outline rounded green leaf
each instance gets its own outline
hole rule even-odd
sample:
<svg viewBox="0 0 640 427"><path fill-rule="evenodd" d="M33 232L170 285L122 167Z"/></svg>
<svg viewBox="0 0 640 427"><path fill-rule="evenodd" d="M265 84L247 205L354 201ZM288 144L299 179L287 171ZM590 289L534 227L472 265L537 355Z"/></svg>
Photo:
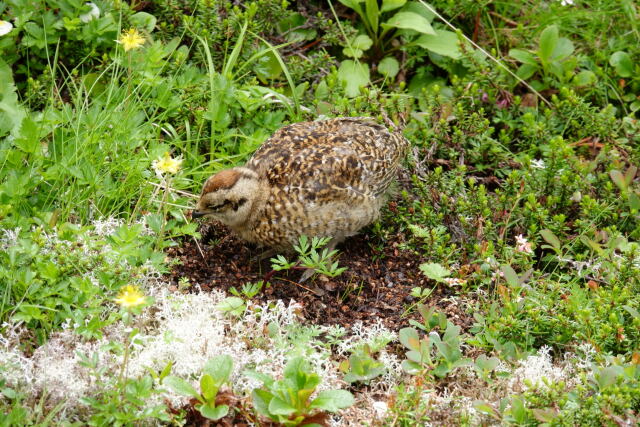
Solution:
<svg viewBox="0 0 640 427"><path fill-rule="evenodd" d="M419 46L432 52L455 59L461 58L461 54L459 46L459 41L456 33L445 30L436 30L434 35L425 34L418 38L414 43Z"/></svg>
<svg viewBox="0 0 640 427"><path fill-rule="evenodd" d="M155 27L157 20L154 16L148 13L144 12L138 12L129 17L129 19L132 24L136 27L145 29L148 32L152 32Z"/></svg>
<svg viewBox="0 0 640 427"><path fill-rule="evenodd" d="M381 10L381 12L384 12L396 9L403 6L406 2L406 0L383 0Z"/></svg>
<svg viewBox="0 0 640 427"><path fill-rule="evenodd" d="M206 404L199 406L198 410L200 411L201 415L205 417L213 420L217 420L227 415L229 408L227 405L221 405L217 406Z"/></svg>
<svg viewBox="0 0 640 427"><path fill-rule="evenodd" d="M542 61L546 63L550 61L558 43L559 36L558 33L558 26L552 25L545 28L542 32L540 36L538 53Z"/></svg>
<svg viewBox="0 0 640 427"><path fill-rule="evenodd" d="M395 77L399 71L399 63L395 58L391 57L385 57L378 65L378 71L382 74L391 79Z"/></svg>
<svg viewBox="0 0 640 427"><path fill-rule="evenodd" d="M296 412L296 408L295 408L286 402L281 399L277 397L273 397L269 403L268 408L268 413L276 415L283 415L288 416Z"/></svg>
<svg viewBox="0 0 640 427"><path fill-rule="evenodd" d="M232 372L233 368L233 360L230 356L226 355L221 355L213 358L207 361L203 370L212 377L213 381L218 387L228 380Z"/></svg>
<svg viewBox="0 0 640 427"><path fill-rule="evenodd" d="M436 34L430 23L425 17L413 12L398 12L384 24L381 25L386 28L390 27L413 30L421 33L434 35Z"/></svg>
<svg viewBox="0 0 640 427"><path fill-rule="evenodd" d="M200 395L191 384L184 380L178 377L174 376L168 376L163 380L163 384L167 385L170 388L177 393L189 397L194 397L200 400Z"/></svg>
<svg viewBox="0 0 640 427"><path fill-rule="evenodd" d="M534 55L527 51L519 49L509 49L509 55L517 60L522 63L527 64L534 66L539 65Z"/></svg>
<svg viewBox="0 0 640 427"><path fill-rule="evenodd" d="M617 74L621 77L631 77L633 73L633 64L631 58L628 53L623 51L619 51L612 54L609 60L610 65L614 67Z"/></svg>
<svg viewBox="0 0 640 427"><path fill-rule="evenodd" d="M310 407L315 408L322 409L329 412L335 412L339 410L353 405L355 399L351 393L345 390L326 390L319 393L317 397L312 401Z"/></svg>
<svg viewBox="0 0 640 427"><path fill-rule="evenodd" d="M596 79L596 75L592 72L587 70L584 70L577 74L573 79L573 84L577 86L587 86L592 84L595 83Z"/></svg>
<svg viewBox="0 0 640 427"><path fill-rule="evenodd" d="M366 64L357 63L351 60L344 60L341 64L338 70L338 77L345 89L345 92L348 97L356 97L360 92L360 88L369 84L370 76L368 65Z"/></svg>

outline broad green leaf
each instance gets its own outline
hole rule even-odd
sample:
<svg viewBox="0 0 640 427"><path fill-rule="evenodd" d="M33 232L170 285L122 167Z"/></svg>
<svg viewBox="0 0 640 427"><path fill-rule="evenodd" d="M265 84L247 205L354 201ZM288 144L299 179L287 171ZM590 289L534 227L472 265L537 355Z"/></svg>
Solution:
<svg viewBox="0 0 640 427"><path fill-rule="evenodd" d="M217 406L211 405L207 403L200 406L198 409L200 411L201 415L208 419L217 420L227 415L229 408L227 405L221 405Z"/></svg>
<svg viewBox="0 0 640 427"><path fill-rule="evenodd" d="M532 412L535 419L543 423L550 423L554 420L557 415L557 411L553 408L532 408Z"/></svg>
<svg viewBox="0 0 640 427"><path fill-rule="evenodd" d="M540 234L544 240L554 248L556 249L560 249L561 245L560 241L551 230L547 229L540 230Z"/></svg>
<svg viewBox="0 0 640 427"><path fill-rule="evenodd" d="M348 97L356 97L360 92L360 88L369 84L370 80L370 76L369 69L367 64L357 63L351 60L344 60L341 64L338 70L338 77L345 89L345 92Z"/></svg>
<svg viewBox="0 0 640 427"><path fill-rule="evenodd" d="M633 192L629 192L629 205L630 209L634 209L635 210L640 211L640 197L637 193Z"/></svg>
<svg viewBox="0 0 640 427"><path fill-rule="evenodd" d="M617 51L610 56L609 63L610 65L615 68L617 74L621 77L627 78L633 76L633 64L630 56L627 52L621 51Z"/></svg>
<svg viewBox="0 0 640 427"><path fill-rule="evenodd" d="M562 37L560 37L557 42L556 46L552 53L551 60L554 61L562 61L573 53L574 49L573 43L569 39Z"/></svg>
<svg viewBox="0 0 640 427"><path fill-rule="evenodd" d="M149 33L153 31L155 27L157 20L154 16L148 13L144 12L137 12L129 17L129 21L136 27L145 29Z"/></svg>
<svg viewBox="0 0 640 427"><path fill-rule="evenodd" d="M635 319L640 319L640 312L634 308L628 305L624 305L623 308L633 316L631 317L637 318Z"/></svg>
<svg viewBox="0 0 640 427"><path fill-rule="evenodd" d="M399 71L399 63L394 57L388 56L381 60L378 66L378 72L382 74L391 79L395 77Z"/></svg>
<svg viewBox="0 0 640 427"><path fill-rule="evenodd" d="M628 185L621 171L617 170L611 170L609 174L612 180L621 191L627 191L628 187Z"/></svg>
<svg viewBox="0 0 640 427"><path fill-rule="evenodd" d="M218 304L216 306L217 309L225 313L229 313L235 316L239 316L243 314L246 308L246 305L243 299L238 297L227 297L222 301Z"/></svg>
<svg viewBox="0 0 640 427"><path fill-rule="evenodd" d="M577 86L587 86L592 84L596 82L596 74L588 70L584 70L579 73L573 78L573 84Z"/></svg>
<svg viewBox="0 0 640 427"><path fill-rule="evenodd" d="M181 378L174 376L168 376L164 379L163 383L169 387L174 391L182 395L195 398L200 400L200 395L192 385L186 381Z"/></svg>
<svg viewBox="0 0 640 427"><path fill-rule="evenodd" d="M383 0L381 10L381 12L385 12L393 10L403 6L406 2L406 0Z"/></svg>
<svg viewBox="0 0 640 427"><path fill-rule="evenodd" d="M448 277L451 273L451 271L447 269L438 263L422 263L419 267L422 272L428 277L439 282L442 282L444 278Z"/></svg>
<svg viewBox="0 0 640 427"><path fill-rule="evenodd" d="M254 407L260 414L268 416L269 414L269 405L272 399L273 399L273 395L269 392L265 390L259 389L254 389L252 393L252 398Z"/></svg>
<svg viewBox="0 0 640 427"><path fill-rule="evenodd" d="M380 13L378 4L378 0L365 0L366 13L368 22L374 34L377 34L379 21L379 15Z"/></svg>
<svg viewBox="0 0 640 427"><path fill-rule="evenodd" d="M26 116L22 121L19 131L14 141L14 143L18 148L27 153L34 153L39 150L40 144L38 125L34 122L30 116Z"/></svg>
<svg viewBox="0 0 640 427"><path fill-rule="evenodd" d="M402 328L399 333L399 339L402 344L406 347L412 350L416 350L416 351L420 349L420 339L417 332L414 328Z"/></svg>
<svg viewBox="0 0 640 427"><path fill-rule="evenodd" d="M218 391L218 387L216 386L212 377L208 374L203 374L200 380L200 384L201 392L206 402L213 400L216 396Z"/></svg>
<svg viewBox="0 0 640 427"><path fill-rule="evenodd" d="M499 420L501 419L500 413L492 406L486 402L482 401L474 401L473 403L473 407L479 411L491 416Z"/></svg>
<svg viewBox="0 0 640 427"><path fill-rule="evenodd" d="M231 357L227 355L221 355L213 358L207 361L204 368L204 372L210 375L218 387L224 383L228 381L233 369L233 361Z"/></svg>
<svg viewBox="0 0 640 427"><path fill-rule="evenodd" d="M296 408L295 408L283 400L278 397L273 397L269 403L268 408L268 412L271 414L288 416L296 412Z"/></svg>
<svg viewBox="0 0 640 427"><path fill-rule="evenodd" d="M533 54L527 51L519 49L510 49L509 52L509 56L513 57L520 62L524 64L528 64L534 66L538 65L536 58Z"/></svg>
<svg viewBox="0 0 640 427"><path fill-rule="evenodd" d="M315 408L322 409L329 412L336 412L341 409L351 406L354 402L354 398L352 394L345 390L327 390L319 392L316 398L311 402L310 407Z"/></svg>
<svg viewBox="0 0 640 427"><path fill-rule="evenodd" d="M425 34L436 35L436 33L433 29L429 21L425 17L413 12L398 12L384 24L381 25L385 28L391 28L389 27L413 30Z"/></svg>
<svg viewBox="0 0 640 427"><path fill-rule="evenodd" d="M343 49L343 53L347 56L358 59L363 55L364 51L368 50L373 44L372 40L366 35L360 34L352 40L350 44Z"/></svg>
<svg viewBox="0 0 640 427"><path fill-rule="evenodd" d="M556 25L552 25L545 28L542 32L540 36L538 54L541 59L543 63L547 63L551 60L553 53L557 46L559 37L558 32L558 28Z"/></svg>
<svg viewBox="0 0 640 427"><path fill-rule="evenodd" d="M359 49L363 50L367 50L371 47L373 43L370 37L364 34L361 34L356 37L355 37L351 43L352 46Z"/></svg>
<svg viewBox="0 0 640 427"><path fill-rule="evenodd" d="M19 101L11 69L0 56L0 137L10 132L15 135L19 130L23 120L26 115L25 110Z"/></svg>
<svg viewBox="0 0 640 427"><path fill-rule="evenodd" d="M435 30L435 35L425 34L419 37L414 43L419 46L435 53L455 59L459 59L461 55L459 44L458 36L453 32L445 30Z"/></svg>
<svg viewBox="0 0 640 427"><path fill-rule="evenodd" d="M529 79L534 74L538 71L539 68L538 65L524 64L522 64L518 69L515 74L522 79L525 80Z"/></svg>
<svg viewBox="0 0 640 427"><path fill-rule="evenodd" d="M598 385L601 390L616 383L618 377L624 373L622 366L609 366L601 369L599 373L595 375Z"/></svg>
<svg viewBox="0 0 640 427"><path fill-rule="evenodd" d="M516 287L519 283L518 276L514 269L509 265L504 264L501 268L502 273L503 272L505 279L509 285Z"/></svg>

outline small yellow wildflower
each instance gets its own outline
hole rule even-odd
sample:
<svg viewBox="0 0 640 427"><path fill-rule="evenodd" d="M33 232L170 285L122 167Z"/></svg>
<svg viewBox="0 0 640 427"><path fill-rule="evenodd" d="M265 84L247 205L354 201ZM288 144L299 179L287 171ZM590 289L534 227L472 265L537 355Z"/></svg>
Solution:
<svg viewBox="0 0 640 427"><path fill-rule="evenodd" d="M134 28L132 28L127 31L122 33L117 41L118 43L122 44L125 51L127 51L141 47L145 42L145 38Z"/></svg>
<svg viewBox="0 0 640 427"><path fill-rule="evenodd" d="M136 307L146 302L146 298L140 291L136 286L128 285L123 288L118 296L114 301L124 308L129 308Z"/></svg>
<svg viewBox="0 0 640 427"><path fill-rule="evenodd" d="M175 159L170 156L169 152L165 152L164 156L157 159L153 161L152 166L158 176L166 173L176 174L179 170L183 159Z"/></svg>

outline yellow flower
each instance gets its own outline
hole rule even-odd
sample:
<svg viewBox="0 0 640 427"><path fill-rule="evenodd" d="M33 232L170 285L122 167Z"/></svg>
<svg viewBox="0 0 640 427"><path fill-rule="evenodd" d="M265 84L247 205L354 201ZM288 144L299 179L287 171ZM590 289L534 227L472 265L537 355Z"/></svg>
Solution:
<svg viewBox="0 0 640 427"><path fill-rule="evenodd" d="M146 298L140 291L136 286L128 285L123 288L118 296L114 301L124 308L129 308L136 307L146 302Z"/></svg>
<svg viewBox="0 0 640 427"><path fill-rule="evenodd" d="M122 44L125 51L128 51L142 46L145 42L145 39L136 29L132 28L127 31L122 33L117 41L118 43Z"/></svg>
<svg viewBox="0 0 640 427"><path fill-rule="evenodd" d="M168 152L165 152L164 156L157 159L153 161L152 166L158 176L166 173L176 174L179 171L182 161L181 159L172 158Z"/></svg>

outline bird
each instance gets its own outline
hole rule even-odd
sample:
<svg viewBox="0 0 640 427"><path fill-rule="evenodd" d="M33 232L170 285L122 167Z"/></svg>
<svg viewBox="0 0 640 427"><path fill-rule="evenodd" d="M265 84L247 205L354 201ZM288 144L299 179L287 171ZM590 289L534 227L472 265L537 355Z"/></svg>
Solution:
<svg viewBox="0 0 640 427"><path fill-rule="evenodd" d="M206 180L191 218L215 219L225 225L243 240L271 249L275 253L291 250L301 236L331 238L327 247L331 248L378 219L392 182L410 144L398 129L390 131L370 117L351 117L293 123L279 129L259 147L245 165L219 171Z"/></svg>

